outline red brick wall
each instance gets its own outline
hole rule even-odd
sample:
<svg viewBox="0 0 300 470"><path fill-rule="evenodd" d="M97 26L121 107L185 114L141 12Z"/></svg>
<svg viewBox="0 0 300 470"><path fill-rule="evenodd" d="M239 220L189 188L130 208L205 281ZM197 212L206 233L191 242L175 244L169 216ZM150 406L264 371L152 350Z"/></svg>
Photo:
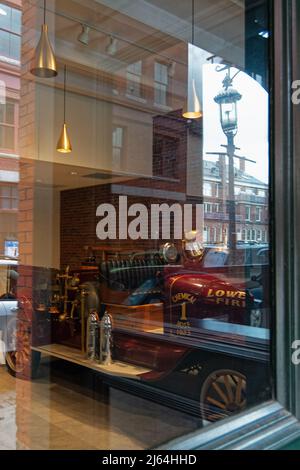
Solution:
<svg viewBox="0 0 300 470"><path fill-rule="evenodd" d="M111 194L111 184L106 185L63 191L61 195L61 267L68 265L74 270L79 267L86 253L84 249L85 246L110 247L114 250L140 250L157 249L162 242L159 240L150 240L150 222L149 225L149 240L108 240L102 241L97 238L96 231L96 226L100 219L96 214L96 210L99 205L105 203L113 204L117 210L119 202L119 194ZM162 200L162 199L128 196L128 208L131 204L138 203L143 203L148 209L150 215L150 208L151 204L159 204L166 203L170 205L176 202L175 200ZM137 181L136 179L134 186L139 187L146 187L145 180ZM117 212L117 235L119 230L118 221L118 209ZM148 188L154 182L148 180ZM140 181L143 185L139 185Z"/></svg>

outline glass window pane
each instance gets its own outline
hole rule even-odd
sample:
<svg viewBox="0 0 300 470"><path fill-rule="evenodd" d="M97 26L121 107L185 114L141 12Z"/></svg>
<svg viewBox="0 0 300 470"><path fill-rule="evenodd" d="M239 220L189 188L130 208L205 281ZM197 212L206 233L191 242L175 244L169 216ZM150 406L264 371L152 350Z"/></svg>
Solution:
<svg viewBox="0 0 300 470"><path fill-rule="evenodd" d="M5 436L11 447L31 449L44 448L147 449L237 415L273 397L269 359L271 296L269 214L269 39L262 31L268 30L270 1L195 1L195 38L192 45L192 2L153 0L131 2L67 0L47 4L48 35L58 63L57 77L37 77L31 66L32 54L39 38L44 2L20 2L20 12L1 3L7 14L0 14L1 79L7 92L0 105L0 268L5 254L9 262L0 289L14 303L17 295L27 300L26 325L23 318L1 337L9 338L7 369L18 377L16 382L0 367L0 404L12 401L16 408L9 416L13 426ZM9 400L1 396L1 382L8 388Z"/></svg>
<svg viewBox="0 0 300 470"><path fill-rule="evenodd" d="M3 28L7 30L10 30L11 22L11 11L12 9L7 5L3 3L0 3L1 14L0 15L0 28Z"/></svg>
<svg viewBox="0 0 300 470"><path fill-rule="evenodd" d="M0 56L9 57L9 55L10 49L9 51L10 43L10 34L4 31L0 30ZM0 16L1 18L1 14Z"/></svg>

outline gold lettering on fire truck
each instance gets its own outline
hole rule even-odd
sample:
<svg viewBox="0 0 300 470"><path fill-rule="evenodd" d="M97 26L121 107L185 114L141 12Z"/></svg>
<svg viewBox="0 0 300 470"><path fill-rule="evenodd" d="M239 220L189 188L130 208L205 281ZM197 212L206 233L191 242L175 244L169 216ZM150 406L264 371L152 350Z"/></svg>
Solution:
<svg viewBox="0 0 300 470"><path fill-rule="evenodd" d="M210 288L206 296L217 304L222 304L228 306L239 307L246 308L246 301L245 303L246 296L246 292L238 290L230 290L216 289Z"/></svg>
<svg viewBox="0 0 300 470"><path fill-rule="evenodd" d="M196 301L196 297L189 293L178 293L172 296L172 302L175 303L183 301L188 302L194 304Z"/></svg>
<svg viewBox="0 0 300 470"><path fill-rule="evenodd" d="M186 306L187 308L187 303L182 303L181 308L181 316L179 320L176 325L177 327L176 334L184 336L189 335L191 334L190 327L190 323L187 319L187 313Z"/></svg>

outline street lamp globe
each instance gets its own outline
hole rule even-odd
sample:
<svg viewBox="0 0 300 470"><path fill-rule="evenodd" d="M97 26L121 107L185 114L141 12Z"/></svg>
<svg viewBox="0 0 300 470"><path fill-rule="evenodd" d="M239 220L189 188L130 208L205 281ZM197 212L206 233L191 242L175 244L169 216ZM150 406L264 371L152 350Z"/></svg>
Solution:
<svg viewBox="0 0 300 470"><path fill-rule="evenodd" d="M221 124L224 134L230 136L234 137L236 135L238 127L237 110L237 103L243 96L235 89L231 85L221 91L213 100L219 105L220 111L220 118Z"/></svg>

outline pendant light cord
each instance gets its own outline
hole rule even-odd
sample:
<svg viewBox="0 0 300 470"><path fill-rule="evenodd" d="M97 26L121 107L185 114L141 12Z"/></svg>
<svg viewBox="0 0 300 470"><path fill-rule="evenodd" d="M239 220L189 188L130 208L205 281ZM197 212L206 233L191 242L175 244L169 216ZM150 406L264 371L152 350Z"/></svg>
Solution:
<svg viewBox="0 0 300 470"><path fill-rule="evenodd" d="M194 45L194 37L195 21L195 2L196 1L192 0L192 45Z"/></svg>
<svg viewBox="0 0 300 470"><path fill-rule="evenodd" d="M46 0L44 0L44 24L46 24Z"/></svg>
<svg viewBox="0 0 300 470"><path fill-rule="evenodd" d="M66 79L67 69L66 65L64 65L64 123L66 123Z"/></svg>

